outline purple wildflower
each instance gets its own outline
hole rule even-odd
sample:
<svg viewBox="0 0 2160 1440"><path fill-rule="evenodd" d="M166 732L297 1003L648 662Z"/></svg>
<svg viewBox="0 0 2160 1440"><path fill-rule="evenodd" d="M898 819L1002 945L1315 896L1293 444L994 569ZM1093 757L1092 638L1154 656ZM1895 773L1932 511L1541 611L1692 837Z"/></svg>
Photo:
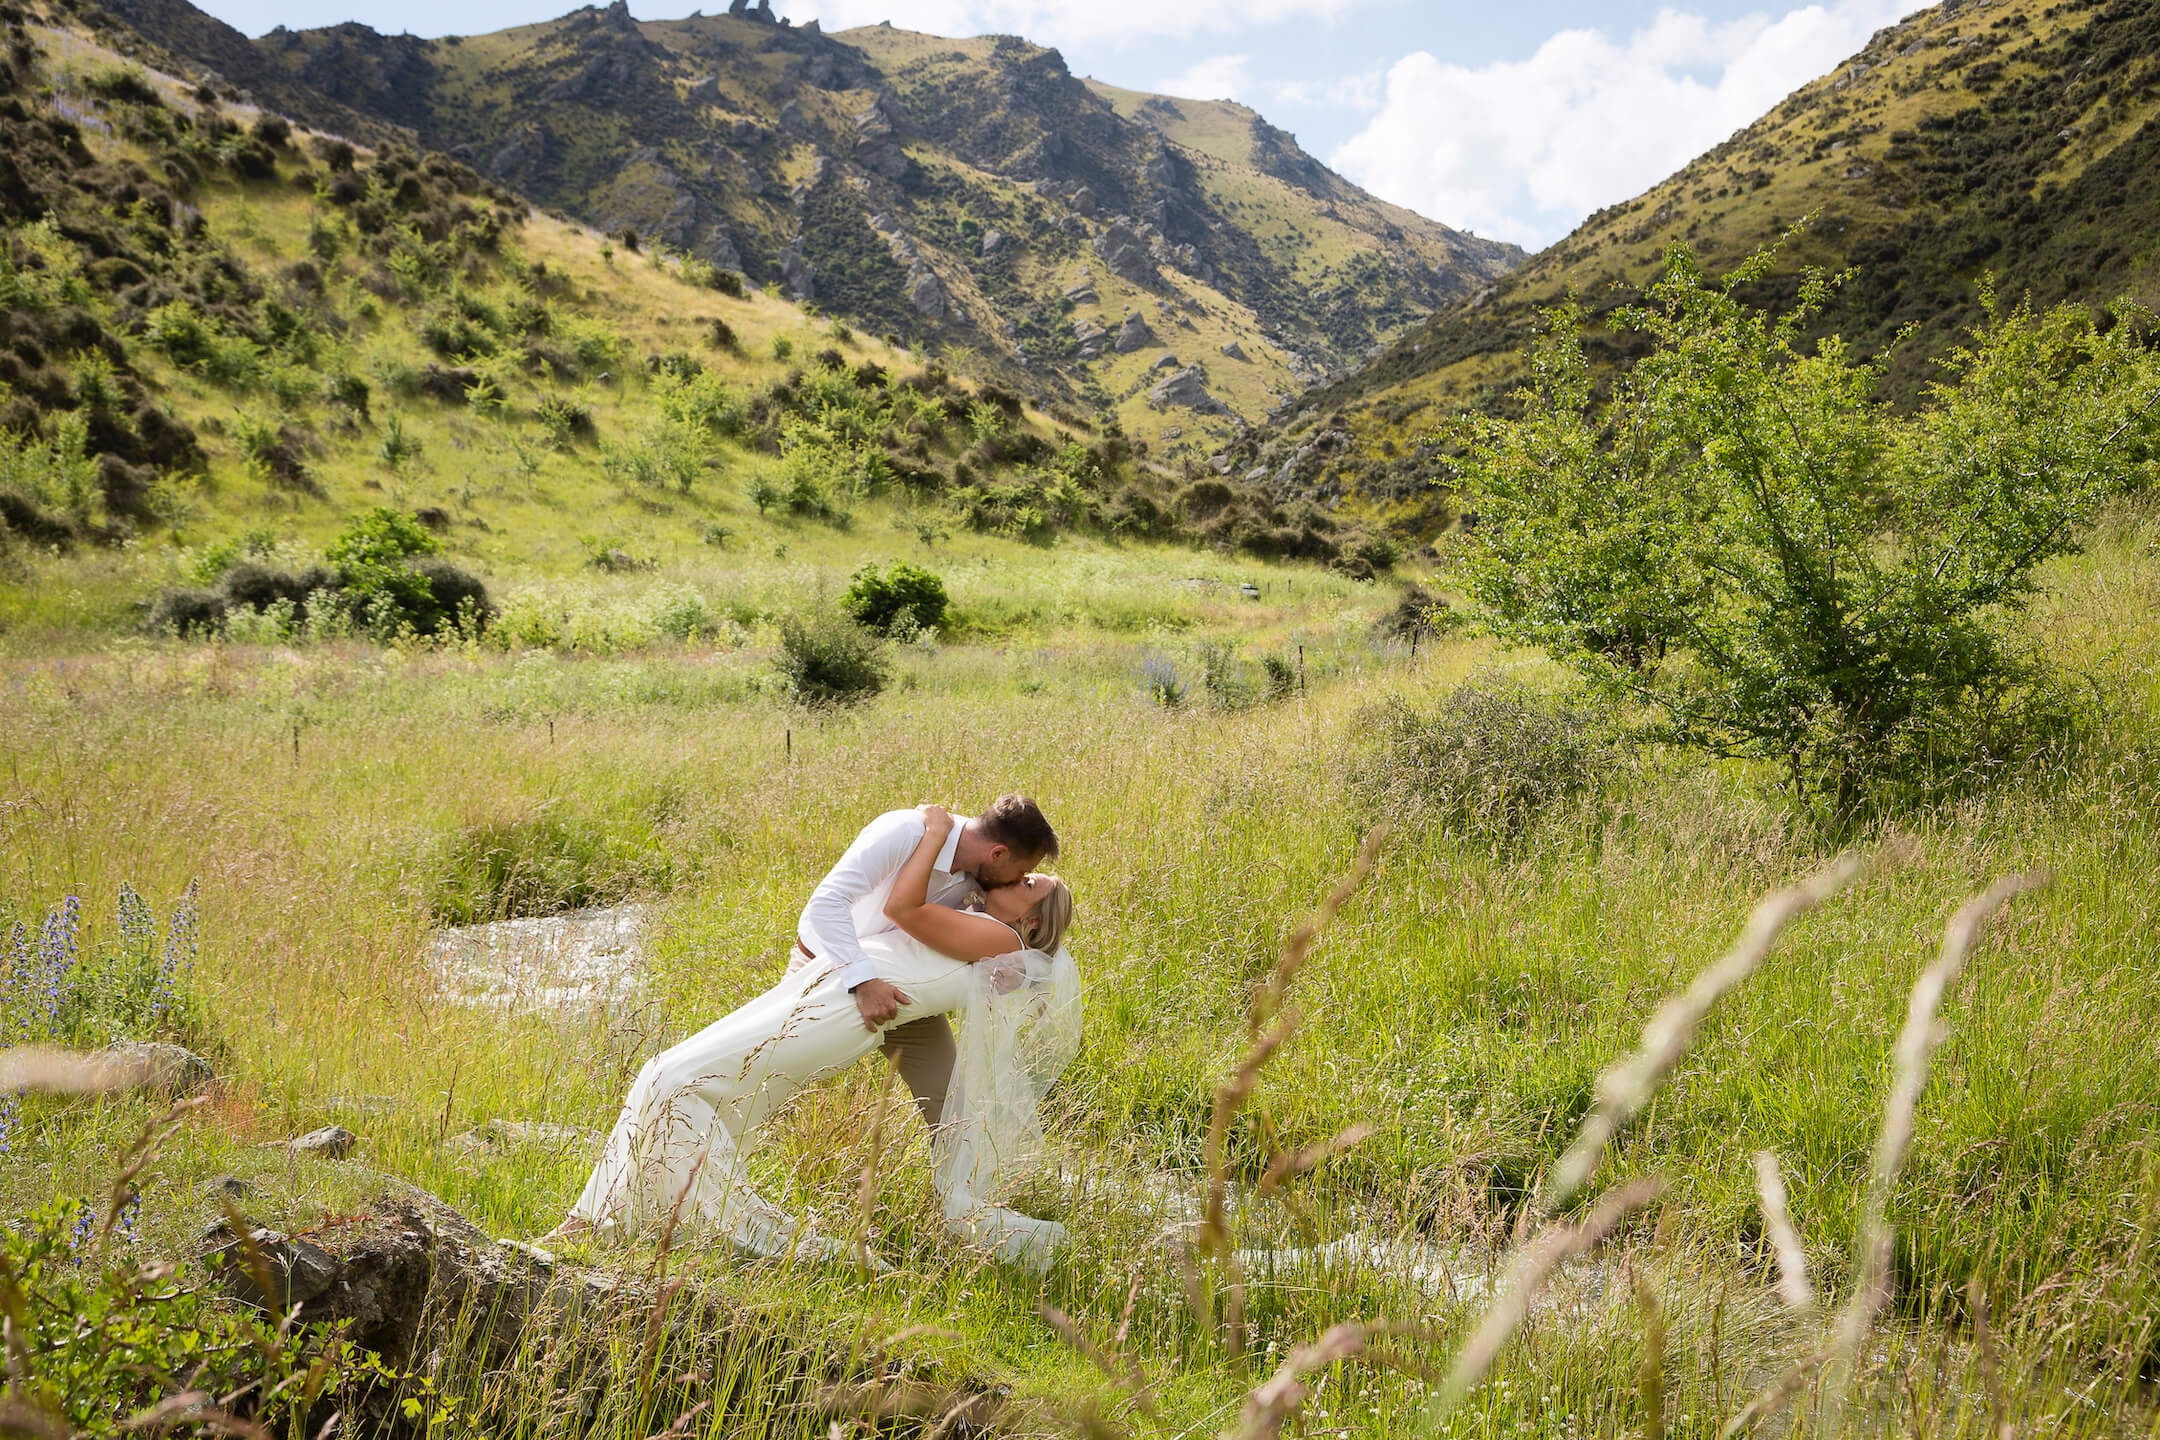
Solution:
<svg viewBox="0 0 2160 1440"><path fill-rule="evenodd" d="M0 1093L0 1157L10 1156L15 1153L15 1142L21 1131L21 1108L19 1094L14 1092Z"/></svg>
<svg viewBox="0 0 2160 1440"><path fill-rule="evenodd" d="M152 1009L154 1018L165 1019L172 1015L182 994L190 983L198 953L199 881L192 881L171 914L165 948L159 965Z"/></svg>
<svg viewBox="0 0 2160 1440"><path fill-rule="evenodd" d="M118 1211L115 1218L116 1230L126 1244L133 1245L138 1241L137 1227L142 1207L142 1199L139 1192L131 1192Z"/></svg>
<svg viewBox="0 0 2160 1440"><path fill-rule="evenodd" d="M80 1252L91 1238L96 1229L96 1215L88 1205L80 1205L75 1223L71 1231L68 1242L71 1250Z"/></svg>
<svg viewBox="0 0 2160 1440"><path fill-rule="evenodd" d="M56 1035L74 985L81 909L80 897L68 895L48 912L40 932L36 965L38 990L31 1002L43 1011L39 1033L46 1036Z"/></svg>
<svg viewBox="0 0 2160 1440"><path fill-rule="evenodd" d="M35 953L29 930L23 924L15 923L10 927L4 949L4 973L0 973L0 1020L12 1019L14 1028L22 1033L18 1038L28 1039L31 1023L28 995L34 982L32 976Z"/></svg>

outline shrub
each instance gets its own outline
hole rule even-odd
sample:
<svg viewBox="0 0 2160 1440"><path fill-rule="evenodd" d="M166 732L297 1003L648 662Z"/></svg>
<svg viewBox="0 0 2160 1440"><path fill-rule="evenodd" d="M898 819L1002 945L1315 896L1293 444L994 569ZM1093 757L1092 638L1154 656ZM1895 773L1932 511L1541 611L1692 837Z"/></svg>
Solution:
<svg viewBox="0 0 2160 1440"><path fill-rule="evenodd" d="M902 560L881 573L873 563L856 570L841 601L842 609L864 628L886 636L936 630L942 625L949 605L948 594L940 576Z"/></svg>
<svg viewBox="0 0 2160 1440"><path fill-rule="evenodd" d="M592 437L596 428L590 407L565 397L550 395L540 400L534 410L535 418L547 433L551 444L560 449L569 449L577 439Z"/></svg>
<svg viewBox="0 0 2160 1440"><path fill-rule="evenodd" d="M808 616L790 616L782 621L779 651L774 662L796 702L814 707L857 702L877 695L889 679L885 657L875 637L845 615L818 613Z"/></svg>
<svg viewBox="0 0 2160 1440"><path fill-rule="evenodd" d="M150 1264L133 1246L141 1196L129 1185L104 1213L75 1197L62 1198L0 1229L0 1295L11 1317L10 1430L25 1434L104 1434L116 1432L115 1418L136 1415L185 1392L203 1397L185 1426L227 1434L312 1433L323 1410L335 1411L341 1392L369 1370L356 1346L322 1325L289 1325L279 1316L221 1303L215 1286L200 1285L180 1267ZM111 1241L96 1239L109 1221Z"/></svg>
<svg viewBox="0 0 2160 1440"><path fill-rule="evenodd" d="M1532 353L1534 384L1521 394L1522 418L1460 421L1461 484L1480 517L1467 558L1467 586L1501 636L1547 649L1606 691L1648 705L1669 737L1716 752L1778 760L1796 791L1847 815L1866 799L1939 786L2049 731L2056 691L2014 628L2043 561L2075 548L2094 508L2134 470L2136 449L2160 430L2160 358L2144 346L2153 317L2128 311L2104 334L2083 309L2001 314L1985 294L1986 321L1917 414L1897 416L1875 400L1890 356L1859 365L1836 337L1804 345L1836 282L1811 273L1792 311L1775 317L1738 301L1735 288L1766 276L1772 256L1760 253L1720 284L1706 283L1686 249L1675 248L1647 306L1620 311L1615 328L1647 337L1653 349L1599 404L1574 307L1552 312Z"/></svg>
<svg viewBox="0 0 2160 1440"><path fill-rule="evenodd" d="M1458 685L1428 714L1395 699L1370 712L1363 727L1374 749L1354 770L1354 787L1366 803L1388 818L1421 827L1439 825L1489 840L1516 836L1542 814L1591 792L1614 767L1617 753L1591 710L1491 672Z"/></svg>
<svg viewBox="0 0 2160 1440"><path fill-rule="evenodd" d="M407 628L420 635L435 636L453 627L477 631L494 613L482 582L459 567L434 557L439 543L408 514L388 507L377 507L354 518L326 551L326 558L336 567L340 589L359 624L386 636Z"/></svg>
<svg viewBox="0 0 2160 1440"><path fill-rule="evenodd" d="M148 616L148 625L152 630L185 638L211 638L223 633L228 605L221 593L203 588L177 587L164 590L152 604Z"/></svg>
<svg viewBox="0 0 2160 1440"><path fill-rule="evenodd" d="M633 819L609 825L567 815L547 804L532 814L471 824L448 839L439 852L428 900L429 912L442 923L464 925L516 917L541 916L598 905L619 903L637 894L665 890L673 884L676 869L665 847L647 824Z"/></svg>

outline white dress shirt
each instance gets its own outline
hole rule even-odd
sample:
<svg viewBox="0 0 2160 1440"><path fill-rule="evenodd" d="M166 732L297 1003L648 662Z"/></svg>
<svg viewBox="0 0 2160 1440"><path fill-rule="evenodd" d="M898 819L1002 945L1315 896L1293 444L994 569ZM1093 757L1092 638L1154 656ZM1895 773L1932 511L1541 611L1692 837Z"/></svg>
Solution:
<svg viewBox="0 0 2160 1440"><path fill-rule="evenodd" d="M813 892L798 921L797 939L803 950L835 965L849 990L877 975L859 942L860 937L897 929L883 911L898 872L925 836L925 824L919 809L885 812L865 827ZM966 817L954 816L955 823L933 863L928 889L929 902L960 909L981 893L974 877L951 870Z"/></svg>

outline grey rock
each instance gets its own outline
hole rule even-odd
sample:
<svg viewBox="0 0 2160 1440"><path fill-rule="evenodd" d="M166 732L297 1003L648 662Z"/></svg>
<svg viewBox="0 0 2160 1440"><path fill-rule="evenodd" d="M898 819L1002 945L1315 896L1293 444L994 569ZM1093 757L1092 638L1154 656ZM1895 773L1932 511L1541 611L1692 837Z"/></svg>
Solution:
<svg viewBox="0 0 2160 1440"><path fill-rule="evenodd" d="M1183 368L1182 361L1172 352L1164 351L1150 366L1150 371L1160 371L1166 369L1174 370Z"/></svg>
<svg viewBox="0 0 2160 1440"><path fill-rule="evenodd" d="M197 1194L213 1202L225 1199L237 1200L245 1198L253 1193L253 1186L238 1176L226 1173L211 1178L197 1187Z"/></svg>
<svg viewBox="0 0 2160 1440"><path fill-rule="evenodd" d="M992 228L984 233L981 244L981 254L986 257L994 255L1002 250L1007 241L1007 237L1002 231Z"/></svg>
<svg viewBox="0 0 2160 1440"><path fill-rule="evenodd" d="M180 1098L201 1093L214 1083L216 1076L211 1062L179 1045L156 1042L123 1041L108 1046L105 1052L140 1070L142 1087L164 1098Z"/></svg>
<svg viewBox="0 0 2160 1440"><path fill-rule="evenodd" d="M1094 194L1089 187L1081 186L1071 197L1069 203L1071 209L1080 215L1091 217L1095 214L1097 206Z"/></svg>
<svg viewBox="0 0 2160 1440"><path fill-rule="evenodd" d="M929 319L943 319L947 306L946 292L936 275L925 266L911 274L908 287L908 297L911 307L919 314Z"/></svg>
<svg viewBox="0 0 2160 1440"><path fill-rule="evenodd" d="M770 139L770 131L760 123L748 117L736 117L730 123L730 136L732 143L738 146L760 144Z"/></svg>
<svg viewBox="0 0 2160 1440"><path fill-rule="evenodd" d="M693 82L688 88L686 95L686 102L692 105L705 105L718 104L720 100L719 82L717 75L706 75Z"/></svg>
<svg viewBox="0 0 2160 1440"><path fill-rule="evenodd" d="M1205 371L1199 366L1187 366L1162 380L1149 390L1148 398L1155 406L1188 408L1204 414L1228 414L1228 407L1207 392Z"/></svg>
<svg viewBox="0 0 2160 1440"><path fill-rule="evenodd" d="M1155 341L1155 336L1142 315L1136 311L1126 317L1119 330L1113 343L1114 349L1121 354L1129 354Z"/></svg>
<svg viewBox="0 0 2160 1440"><path fill-rule="evenodd" d="M815 270L801 255L801 240L798 235L781 254L779 261L783 279L795 297L800 300L814 299L815 294Z"/></svg>
<svg viewBox="0 0 2160 1440"><path fill-rule="evenodd" d="M281 1314L326 1296L339 1281L339 1263L326 1251L311 1242L265 1229L253 1229L244 1243L226 1224L220 1223L208 1233L213 1247L203 1256L205 1268L226 1274L230 1291L244 1302Z"/></svg>
<svg viewBox="0 0 2160 1440"><path fill-rule="evenodd" d="M811 130L798 102L790 99L783 107L778 116L778 124L783 131L802 139L811 138Z"/></svg>
<svg viewBox="0 0 2160 1440"><path fill-rule="evenodd" d="M1156 280L1156 269L1149 255L1148 247L1137 233L1123 223L1113 222L1093 242L1093 250L1117 276L1135 284L1147 284Z"/></svg>
<svg viewBox="0 0 2160 1440"><path fill-rule="evenodd" d="M1246 359L1246 355L1238 341L1233 340L1220 347L1223 355L1228 358L1242 361Z"/></svg>
<svg viewBox="0 0 2160 1440"><path fill-rule="evenodd" d="M1084 278L1079 282L1064 291L1064 300L1075 305L1086 305L1098 303L1099 298L1092 280Z"/></svg>
<svg viewBox="0 0 2160 1440"><path fill-rule="evenodd" d="M344 1159L357 1146L359 1137L342 1126L330 1125L284 1142L278 1142L272 1147L285 1149L297 1154L303 1154L331 1160Z"/></svg>

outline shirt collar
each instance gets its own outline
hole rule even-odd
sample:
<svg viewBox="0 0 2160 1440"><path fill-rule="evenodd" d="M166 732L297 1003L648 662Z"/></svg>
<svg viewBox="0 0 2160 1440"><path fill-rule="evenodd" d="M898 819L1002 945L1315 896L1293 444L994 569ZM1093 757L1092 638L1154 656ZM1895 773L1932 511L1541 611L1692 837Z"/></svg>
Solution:
<svg viewBox="0 0 2160 1440"><path fill-rule="evenodd" d="M935 868L942 873L952 873L960 837L966 825L972 823L969 817L955 816L955 823L939 853L935 862Z"/></svg>

